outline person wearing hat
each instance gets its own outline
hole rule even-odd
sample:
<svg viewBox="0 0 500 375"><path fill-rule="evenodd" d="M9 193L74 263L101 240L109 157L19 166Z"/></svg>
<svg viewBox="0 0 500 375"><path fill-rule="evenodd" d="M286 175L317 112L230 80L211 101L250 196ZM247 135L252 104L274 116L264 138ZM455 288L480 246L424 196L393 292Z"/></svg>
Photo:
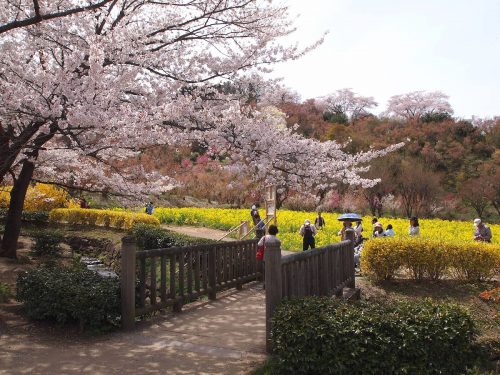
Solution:
<svg viewBox="0 0 500 375"><path fill-rule="evenodd" d="M475 230L474 235L474 241L491 242L492 237L491 230L488 226L484 224L480 218L476 218L474 221Z"/></svg>
<svg viewBox="0 0 500 375"><path fill-rule="evenodd" d="M304 224L300 227L299 233L303 238L303 251L307 251L309 247L314 250L315 246L315 240L314 236L316 235L317 231L316 227L312 224L311 224L310 220L305 220Z"/></svg>
<svg viewBox="0 0 500 375"><path fill-rule="evenodd" d="M378 222L373 225L374 229L373 233L373 237L385 237L384 230L382 223Z"/></svg>

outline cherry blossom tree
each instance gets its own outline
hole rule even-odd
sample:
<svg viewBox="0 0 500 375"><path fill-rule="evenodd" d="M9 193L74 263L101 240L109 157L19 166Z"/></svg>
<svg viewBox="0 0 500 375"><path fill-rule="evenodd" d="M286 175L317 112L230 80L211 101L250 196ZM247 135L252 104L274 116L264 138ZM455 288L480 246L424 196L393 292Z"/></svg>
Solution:
<svg viewBox="0 0 500 375"><path fill-rule="evenodd" d="M87 1L85 5L80 1L51 2L47 1L31 0L27 1L21 0L8 0L2 5L4 9L0 16L0 34L4 33L17 28L21 28L34 25L48 20L66 17L83 12L95 10L101 8L113 0Z"/></svg>
<svg viewBox="0 0 500 375"><path fill-rule="evenodd" d="M349 88L345 88L337 91L324 97L318 99L318 105L326 112L337 114L342 114L349 117L350 121L354 121L359 118L369 113L368 110L376 107L377 103L373 97L369 97L359 96Z"/></svg>
<svg viewBox="0 0 500 375"><path fill-rule="evenodd" d="M173 179L141 166L139 157L144 150L160 145L205 144L210 153L224 155L238 168L258 180L305 190L330 186L340 180L358 185L370 186L377 181L359 177L371 160L400 146L353 155L344 154L341 146L333 142L322 143L301 137L285 126L280 111L265 110L250 104L241 94L221 89L223 82L247 82L253 72L267 72L267 65L297 58L319 44L321 40L304 49L282 45L280 39L294 31L285 7L266 0L188 1L115 0L110 2L93 2L62 0L53 7L49 1L32 3L10 2L0 13L1 27L7 25L9 29L0 34L0 147L0 182L13 184L0 256L15 257L24 197L30 181L43 181L94 191L106 191L129 197L159 193L173 187ZM17 21L33 18L37 19L24 25L8 26ZM78 8L83 10L65 15L60 12Z"/></svg>
<svg viewBox="0 0 500 375"><path fill-rule="evenodd" d="M446 114L450 115L453 114L453 110L449 102L448 103L449 96L439 91L428 92L424 91L415 91L409 93L393 96L389 99L387 108L385 114L390 117L394 117L408 120L413 119L418 120L425 115Z"/></svg>

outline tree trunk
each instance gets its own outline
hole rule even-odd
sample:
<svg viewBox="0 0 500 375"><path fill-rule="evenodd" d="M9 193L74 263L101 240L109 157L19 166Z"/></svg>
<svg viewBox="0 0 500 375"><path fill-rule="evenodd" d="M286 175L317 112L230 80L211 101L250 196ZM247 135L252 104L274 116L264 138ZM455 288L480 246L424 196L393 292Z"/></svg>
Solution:
<svg viewBox="0 0 500 375"><path fill-rule="evenodd" d="M35 167L34 163L26 160L23 164L21 171L18 178L15 182L10 194L11 197L6 219L5 230L1 246L0 253L0 257L17 258L17 243L19 238L21 227L21 219L26 193L30 183Z"/></svg>

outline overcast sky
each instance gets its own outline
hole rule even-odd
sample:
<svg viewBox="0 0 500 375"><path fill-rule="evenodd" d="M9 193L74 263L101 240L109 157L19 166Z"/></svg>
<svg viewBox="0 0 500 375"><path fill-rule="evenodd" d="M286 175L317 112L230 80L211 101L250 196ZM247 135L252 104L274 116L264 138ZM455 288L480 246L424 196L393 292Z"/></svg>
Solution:
<svg viewBox="0 0 500 375"><path fill-rule="evenodd" d="M382 112L385 108L386 101L390 96L417 90L440 90L449 95L456 116L469 118L473 115L487 117L500 114L500 0L282 0L289 5L291 16L298 16L296 23L298 29L292 38L302 44L317 40L324 31L330 31L323 44L302 59L277 66L274 75L284 77L284 84L298 91L303 100L327 94L341 88L351 88L360 95L373 96L379 103L376 113Z"/></svg>

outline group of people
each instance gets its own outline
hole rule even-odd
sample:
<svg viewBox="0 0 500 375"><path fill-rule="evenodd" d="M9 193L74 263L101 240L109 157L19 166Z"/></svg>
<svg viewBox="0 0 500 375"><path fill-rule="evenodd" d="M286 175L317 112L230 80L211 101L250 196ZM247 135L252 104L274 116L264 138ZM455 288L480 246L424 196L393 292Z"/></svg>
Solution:
<svg viewBox="0 0 500 375"><path fill-rule="evenodd" d="M383 223L379 222L377 218L373 218L372 221L373 230L372 235L373 238L382 237L395 237L395 232L393 228L392 224L388 224L384 231ZM408 234L411 236L420 236L420 229L418 219L417 217L411 217L410 220Z"/></svg>
<svg viewBox="0 0 500 375"><path fill-rule="evenodd" d="M319 211L318 215L313 225L309 220L305 220L304 224L300 227L299 233L303 238L303 251L315 248L315 237L318 230L323 228L327 224ZM343 221L343 227L338 233L342 240L346 240L346 230L353 229L355 236L354 240L356 246L360 245L364 239L362 234L363 230L361 219L350 220ZM383 224L376 218L372 218L372 238L387 237L394 237L396 234L392 224L388 224L385 230ZM481 219L477 218L474 222L475 229L474 240L485 242L491 242L492 235L489 227L483 223ZM420 227L418 218L414 216L409 219L408 236L420 236Z"/></svg>

